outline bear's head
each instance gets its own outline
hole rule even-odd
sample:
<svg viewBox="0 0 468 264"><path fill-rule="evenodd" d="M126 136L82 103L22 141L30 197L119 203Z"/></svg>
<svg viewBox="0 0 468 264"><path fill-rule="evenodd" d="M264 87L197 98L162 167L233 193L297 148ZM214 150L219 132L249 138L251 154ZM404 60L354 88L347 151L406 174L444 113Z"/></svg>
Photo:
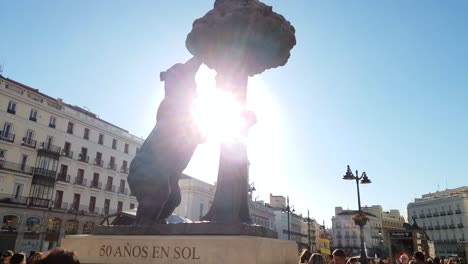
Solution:
<svg viewBox="0 0 468 264"><path fill-rule="evenodd" d="M189 98L193 99L196 94L196 87L195 76L201 64L200 60L194 57L184 64L180 63L175 64L166 71L160 73L160 80L165 82L165 96L169 98Z"/></svg>

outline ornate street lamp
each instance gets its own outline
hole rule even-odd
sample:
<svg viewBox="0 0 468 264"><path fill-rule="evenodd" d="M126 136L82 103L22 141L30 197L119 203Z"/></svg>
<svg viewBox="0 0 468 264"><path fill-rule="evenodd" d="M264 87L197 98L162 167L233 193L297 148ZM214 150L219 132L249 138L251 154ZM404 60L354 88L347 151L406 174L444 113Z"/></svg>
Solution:
<svg viewBox="0 0 468 264"><path fill-rule="evenodd" d="M282 209L282 211L287 213L287 217L288 233L288 240L290 240L290 214L294 212L295 212L294 208L290 206L289 201L289 196L287 196L287 205L286 207Z"/></svg>
<svg viewBox="0 0 468 264"><path fill-rule="evenodd" d="M311 223L314 223L315 221L315 220L310 218L309 209L308 211L307 218L303 220L306 222L307 222L308 228L308 249L311 250L311 234L310 227Z"/></svg>
<svg viewBox="0 0 468 264"><path fill-rule="evenodd" d="M365 250L365 241L364 230L363 228L368 220L367 216L363 212L361 207L360 194L359 183L364 184L370 184L371 180L367 176L364 171L360 177L357 170L355 176L351 170L348 164L346 173L343 177L344 180L354 180L356 181L358 201L358 215L354 216L353 215L353 219L358 226L359 224L360 232L360 264L367 264L367 258Z"/></svg>

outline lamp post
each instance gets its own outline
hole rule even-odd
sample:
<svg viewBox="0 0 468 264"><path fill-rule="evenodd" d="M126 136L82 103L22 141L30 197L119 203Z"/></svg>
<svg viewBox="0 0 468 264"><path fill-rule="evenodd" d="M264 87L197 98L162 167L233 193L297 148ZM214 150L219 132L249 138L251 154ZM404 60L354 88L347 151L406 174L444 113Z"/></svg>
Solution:
<svg viewBox="0 0 468 264"><path fill-rule="evenodd" d="M287 217L288 233L288 240L290 240L290 213L295 211L294 208L290 207L289 200L289 196L287 196L287 204L286 209L285 207L282 211L287 213Z"/></svg>
<svg viewBox="0 0 468 264"><path fill-rule="evenodd" d="M358 203L358 209L359 215L363 214L361 206L359 184L367 184L371 183L371 182L364 171L360 177L357 170L356 171L356 175L353 174L351 170L349 165L348 164L346 173L343 177L344 180L355 180L356 182L357 189ZM355 222L359 225L360 231L360 263L363 264L367 264L367 257L365 251L365 247L364 240L365 242L364 229L365 221Z"/></svg>
<svg viewBox="0 0 468 264"><path fill-rule="evenodd" d="M310 218L309 210L308 209L307 219L306 217L305 222L307 222L308 228L308 249L311 250L311 234L310 227L311 223L314 223L314 220Z"/></svg>

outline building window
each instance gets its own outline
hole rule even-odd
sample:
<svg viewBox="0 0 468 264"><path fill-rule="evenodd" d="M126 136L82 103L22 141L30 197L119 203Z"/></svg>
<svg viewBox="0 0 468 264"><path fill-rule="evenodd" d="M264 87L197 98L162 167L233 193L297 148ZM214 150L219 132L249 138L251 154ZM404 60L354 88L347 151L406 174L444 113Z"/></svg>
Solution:
<svg viewBox="0 0 468 264"><path fill-rule="evenodd" d="M88 207L89 212L94 213L95 213L95 212L96 206L95 208L96 202L96 197L92 196L90 196L89 209Z"/></svg>
<svg viewBox="0 0 468 264"><path fill-rule="evenodd" d="M200 203L199 212L200 218L201 220L203 216L204 204L203 203Z"/></svg>
<svg viewBox="0 0 468 264"><path fill-rule="evenodd" d="M4 126L2 131L0 131L0 140L6 141L12 143L14 143L15 138L15 134L13 134L13 124L6 122L5 121Z"/></svg>
<svg viewBox="0 0 468 264"><path fill-rule="evenodd" d="M50 233L58 233L60 232L61 220L62 219L54 217L49 219L48 218L47 228L47 232Z"/></svg>
<svg viewBox="0 0 468 264"><path fill-rule="evenodd" d="M99 175L100 177L99 173L94 173L93 175L93 179L91 185L91 187L97 188L101 188L99 186Z"/></svg>
<svg viewBox="0 0 468 264"><path fill-rule="evenodd" d="M105 190L108 191L114 191L112 190L113 188L113 177L109 176L108 175L107 182Z"/></svg>
<svg viewBox="0 0 468 264"><path fill-rule="evenodd" d="M74 124L75 123L69 122L68 121L67 132L67 133L72 134L73 134Z"/></svg>
<svg viewBox="0 0 468 264"><path fill-rule="evenodd" d="M98 143L98 144L103 145L104 139L104 135L103 134L99 134Z"/></svg>
<svg viewBox="0 0 468 264"><path fill-rule="evenodd" d="M133 209L135 208L135 204L134 203L130 203L130 207L128 208Z"/></svg>
<svg viewBox="0 0 468 264"><path fill-rule="evenodd" d="M124 161L123 159L122 164L121 172L126 173L128 173L128 163L125 159Z"/></svg>
<svg viewBox="0 0 468 264"><path fill-rule="evenodd" d="M83 185L84 183L84 170L82 169L78 169L77 174L77 176L75 180L75 184L79 185Z"/></svg>
<svg viewBox="0 0 468 264"><path fill-rule="evenodd" d="M90 132L89 128L85 128L84 131L83 139L84 137L84 139L89 140L89 136Z"/></svg>
<svg viewBox="0 0 468 264"><path fill-rule="evenodd" d="M126 181L124 180L120 180L119 191L119 193L126 194L125 191L125 185Z"/></svg>
<svg viewBox="0 0 468 264"><path fill-rule="evenodd" d="M122 201L118 201L117 210L119 212L121 212L123 208L123 202Z"/></svg>
<svg viewBox="0 0 468 264"><path fill-rule="evenodd" d="M63 204L62 206L63 196L63 191L59 190L57 190L56 193L54 205L54 208L59 209L67 209Z"/></svg>
<svg viewBox="0 0 468 264"><path fill-rule="evenodd" d="M115 149L113 150L117 149L117 140L115 139L113 139L112 144L112 149Z"/></svg>
<svg viewBox="0 0 468 264"><path fill-rule="evenodd" d="M8 105L7 112L11 114L16 114L16 103L12 101L9 101Z"/></svg>
<svg viewBox="0 0 468 264"><path fill-rule="evenodd" d="M56 128L56 117L52 116L50 116L49 121L49 127L52 128Z"/></svg>
<svg viewBox="0 0 468 264"><path fill-rule="evenodd" d="M34 121L32 122L37 122L37 112L38 114L37 110L31 109L30 114L29 120Z"/></svg>
<svg viewBox="0 0 468 264"><path fill-rule="evenodd" d="M130 144L126 143L125 142L124 153L127 153L128 155L129 151L129 145Z"/></svg>
<svg viewBox="0 0 468 264"><path fill-rule="evenodd" d="M103 208L105 216L106 215L110 214L109 213L110 205L110 199L105 199L104 204L104 208Z"/></svg>
<svg viewBox="0 0 468 264"><path fill-rule="evenodd" d="M83 226L83 234L90 234L92 229L94 228L95 224L95 223L91 221L87 221Z"/></svg>
<svg viewBox="0 0 468 264"><path fill-rule="evenodd" d="M79 211L79 210L81 195L77 193L75 193L74 196L73 201L72 208L75 212Z"/></svg>
<svg viewBox="0 0 468 264"><path fill-rule="evenodd" d="M78 221L76 220L68 220L66 223L65 235L66 234L77 234L78 230Z"/></svg>
<svg viewBox="0 0 468 264"><path fill-rule="evenodd" d="M26 221L26 231L28 232L32 232L36 233L39 232L40 225L41 221L41 219L37 217L29 217Z"/></svg>

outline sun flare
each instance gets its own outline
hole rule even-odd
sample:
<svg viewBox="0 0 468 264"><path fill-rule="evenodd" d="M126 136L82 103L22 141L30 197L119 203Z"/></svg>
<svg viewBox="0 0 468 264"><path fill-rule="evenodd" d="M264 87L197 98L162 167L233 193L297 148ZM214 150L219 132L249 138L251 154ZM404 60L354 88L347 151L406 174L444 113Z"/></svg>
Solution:
<svg viewBox="0 0 468 264"><path fill-rule="evenodd" d="M228 93L217 90L215 90L209 93L201 93L195 101L193 113L196 125L198 126L204 136L210 141L223 142L235 138L240 135L246 124L245 120L242 117L244 107L237 101L233 95Z"/></svg>

